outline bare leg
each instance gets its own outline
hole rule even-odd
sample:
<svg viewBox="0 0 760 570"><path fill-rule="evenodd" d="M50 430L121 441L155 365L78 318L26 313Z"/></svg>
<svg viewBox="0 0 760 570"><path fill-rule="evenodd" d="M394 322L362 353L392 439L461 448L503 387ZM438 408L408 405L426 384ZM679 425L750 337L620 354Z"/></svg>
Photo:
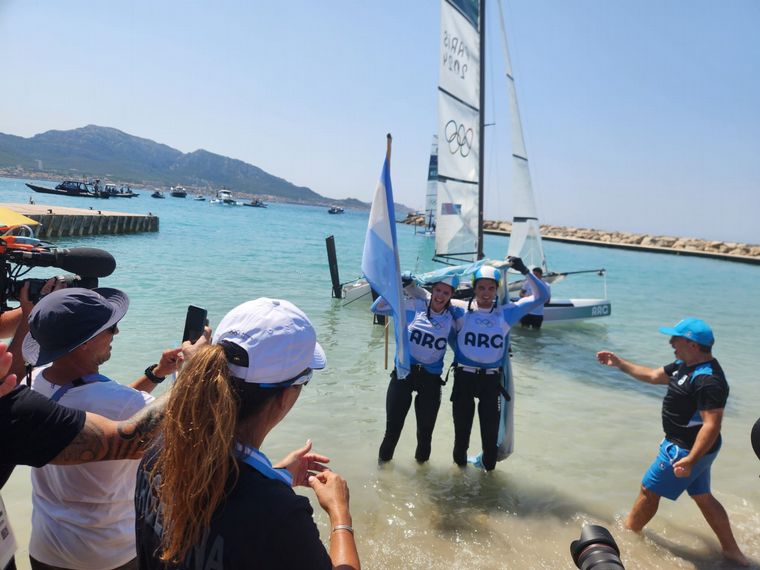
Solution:
<svg viewBox="0 0 760 570"><path fill-rule="evenodd" d="M692 496L692 497L700 509L704 517L716 535L721 545L725 557L733 562L743 566L749 566L749 561L740 550L732 532L728 516L724 508L718 500L710 493Z"/></svg>
<svg viewBox="0 0 760 570"><path fill-rule="evenodd" d="M647 523L653 518L657 511L660 499L659 495L641 486L640 492L630 512L627 516L624 522L624 526L628 529L639 533Z"/></svg>

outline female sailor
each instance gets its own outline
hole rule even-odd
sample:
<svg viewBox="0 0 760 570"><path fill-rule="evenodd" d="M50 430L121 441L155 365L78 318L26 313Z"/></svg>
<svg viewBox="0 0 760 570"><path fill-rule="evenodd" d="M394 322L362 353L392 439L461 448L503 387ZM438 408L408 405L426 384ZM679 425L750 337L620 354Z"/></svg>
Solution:
<svg viewBox="0 0 760 570"><path fill-rule="evenodd" d="M412 284L404 289L412 297L406 300L405 308L407 316L411 371L405 379L398 379L396 369L392 372L386 398L386 431L379 450L379 461L388 461L392 459L397 444L412 400L413 393L417 392L414 402L417 425L417 443L415 458L420 463L427 461L430 455L432 435L440 405L443 363L448 339L453 323L453 316L449 309L451 298L459 282L458 276L451 276L434 283L430 294L423 289ZM375 314L391 315L390 307L380 296L370 308Z"/></svg>
<svg viewBox="0 0 760 570"><path fill-rule="evenodd" d="M499 304L497 291L502 272L492 266L481 266L473 276L473 298L467 303L458 300L451 310L454 315L456 335L454 366L454 382L451 396L455 434L453 457L455 463L460 466L467 465L467 452L474 415L474 400L478 398L478 408L482 445L482 465L487 470L495 469L501 400L501 383L502 363L508 348L508 335L511 327L530 311L544 304L549 298L549 292L545 284L529 272L520 258L510 257L510 266L524 274L533 291L533 295L512 303Z"/></svg>

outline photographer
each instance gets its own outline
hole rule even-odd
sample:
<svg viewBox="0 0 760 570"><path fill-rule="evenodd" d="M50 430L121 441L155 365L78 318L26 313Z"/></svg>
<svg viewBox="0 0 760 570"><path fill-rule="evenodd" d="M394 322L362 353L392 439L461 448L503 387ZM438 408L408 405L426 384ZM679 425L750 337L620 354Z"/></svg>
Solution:
<svg viewBox="0 0 760 570"><path fill-rule="evenodd" d="M180 349L165 350L159 363L148 367L142 377L127 387L99 374L99 367L110 358L112 338L118 333L118 323L126 313L129 304L126 294L115 289L68 288L48 293L32 310L29 320L29 333L23 341L24 358L36 367L32 373L32 388L53 400L73 408L95 412L114 419L126 419L153 400L149 394L167 375L176 371ZM70 467L45 466L32 471L34 513L29 550L32 568L118 568L135 562L133 494L137 464L131 460L104 464Z"/></svg>
<svg viewBox="0 0 760 570"><path fill-rule="evenodd" d="M614 367L642 382L669 386L662 405L662 421L665 437L660 446L659 453L644 476L638 496L631 511L625 520L625 527L639 533L656 513L662 496L675 501L686 489L719 539L725 558L744 566L749 564L735 540L726 511L718 500L711 494L710 477L711 467L721 447L721 423L729 391L728 385L721 366L712 355L714 336L710 327L701 319L685 318L673 327L662 327L659 332L669 335L676 361L661 368L651 368L630 362L609 351L599 351L596 356L601 364Z"/></svg>

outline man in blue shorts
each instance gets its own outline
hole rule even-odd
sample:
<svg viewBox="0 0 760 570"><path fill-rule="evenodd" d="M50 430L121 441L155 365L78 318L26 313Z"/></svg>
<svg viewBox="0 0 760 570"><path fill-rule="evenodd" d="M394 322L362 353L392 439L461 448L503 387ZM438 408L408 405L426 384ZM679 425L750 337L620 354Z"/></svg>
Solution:
<svg viewBox="0 0 760 570"><path fill-rule="evenodd" d="M686 490L718 537L725 558L747 567L748 561L739 548L733 535L727 513L710 491L710 468L721 446L720 428L729 390L723 371L711 352L714 341L713 331L703 320L688 317L672 327L661 327L660 332L668 335L676 357L675 362L659 368L651 368L630 362L609 351L598 351L597 358L602 365L615 367L636 379L647 383L668 385L662 408L662 421L665 435L656 458L644 476L640 493L625 521L625 527L639 533L657 512L661 496L675 501Z"/></svg>

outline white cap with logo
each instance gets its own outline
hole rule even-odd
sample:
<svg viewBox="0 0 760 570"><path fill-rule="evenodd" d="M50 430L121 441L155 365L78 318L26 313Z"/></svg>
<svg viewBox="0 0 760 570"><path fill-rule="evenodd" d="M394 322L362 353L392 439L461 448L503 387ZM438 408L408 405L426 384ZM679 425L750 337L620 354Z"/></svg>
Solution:
<svg viewBox="0 0 760 570"><path fill-rule="evenodd" d="M229 311L219 324L213 336L213 344L233 344L243 349L247 355L247 365L228 362L230 374L247 382L267 387L289 386L303 383L311 377L311 370L324 368L326 364L325 352L316 340L316 333L309 319L298 307L286 300L260 298L242 304Z"/></svg>

